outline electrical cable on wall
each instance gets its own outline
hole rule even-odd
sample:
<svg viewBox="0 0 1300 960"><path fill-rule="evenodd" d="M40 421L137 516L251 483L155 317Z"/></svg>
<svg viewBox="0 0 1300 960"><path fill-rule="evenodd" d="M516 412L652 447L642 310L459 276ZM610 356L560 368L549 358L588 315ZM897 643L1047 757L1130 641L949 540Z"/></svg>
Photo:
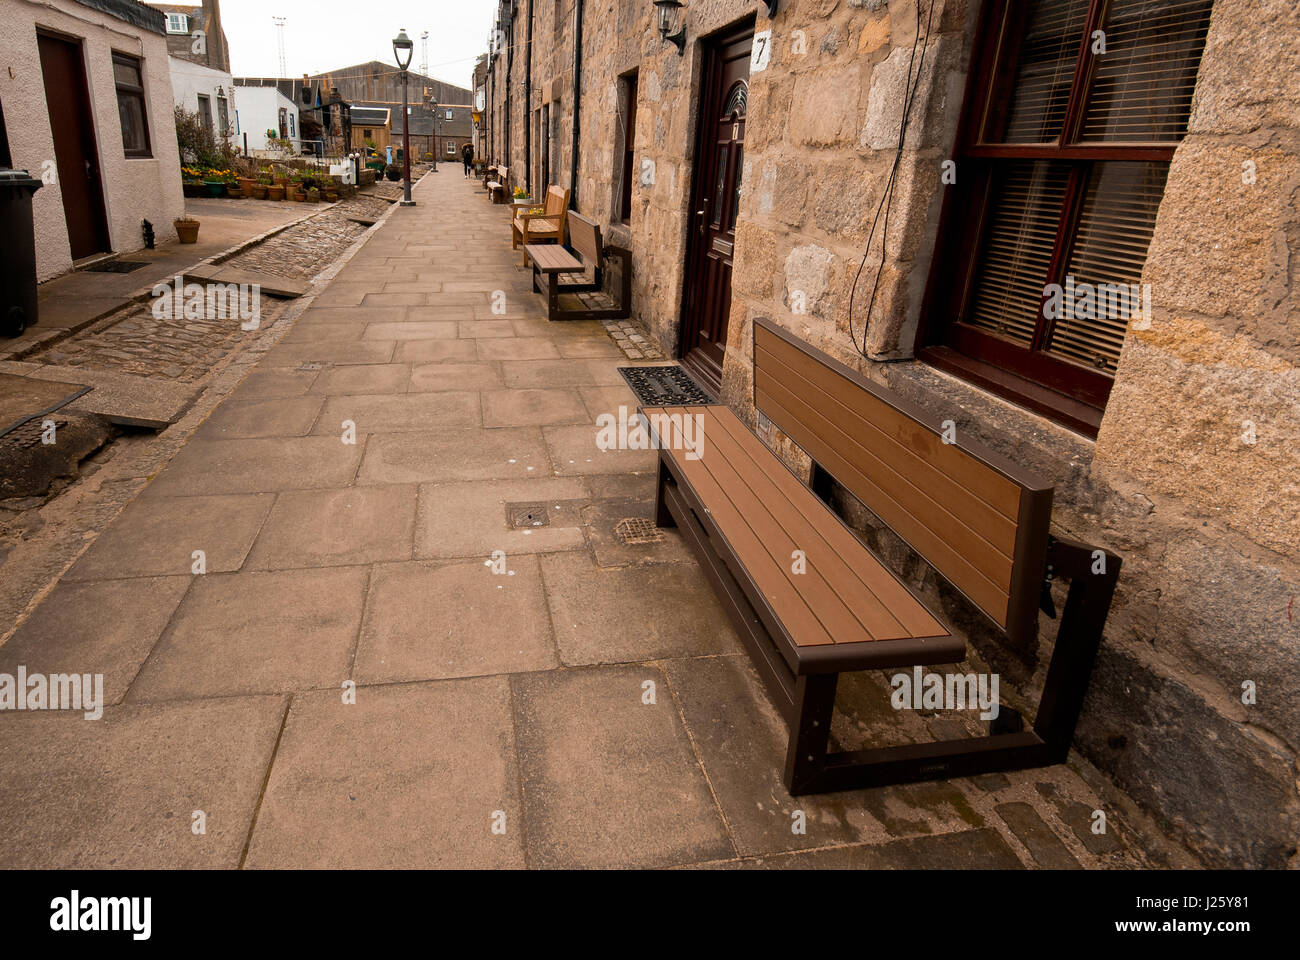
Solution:
<svg viewBox="0 0 1300 960"><path fill-rule="evenodd" d="M885 260L889 217L898 170L902 159L904 143L912 106L919 87L929 40L935 0L931 0L926 17L925 31L922 39L919 5L917 12L917 29L908 63L908 75L897 147L884 190L869 232L865 250L850 290L848 317L850 338L854 346L863 357L870 359L867 348L871 311L874 305ZM877 227L883 211L880 259L875 271L863 321L861 346L853 332L853 309L857 286L868 258ZM920 58L917 57L918 42L920 46Z"/></svg>

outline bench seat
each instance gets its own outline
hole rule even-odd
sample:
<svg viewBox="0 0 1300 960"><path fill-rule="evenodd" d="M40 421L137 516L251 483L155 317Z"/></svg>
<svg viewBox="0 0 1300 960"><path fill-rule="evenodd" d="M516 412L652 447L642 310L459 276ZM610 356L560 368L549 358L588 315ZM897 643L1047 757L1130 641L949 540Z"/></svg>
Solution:
<svg viewBox="0 0 1300 960"><path fill-rule="evenodd" d="M726 406L642 407L661 452L679 479L679 506L709 505L699 521L742 586L750 580L751 605L765 623L788 667L794 675L963 661L966 647L911 592ZM685 417L696 418L693 438L700 449L692 451L679 432ZM804 572L795 572L794 551L804 551Z"/></svg>

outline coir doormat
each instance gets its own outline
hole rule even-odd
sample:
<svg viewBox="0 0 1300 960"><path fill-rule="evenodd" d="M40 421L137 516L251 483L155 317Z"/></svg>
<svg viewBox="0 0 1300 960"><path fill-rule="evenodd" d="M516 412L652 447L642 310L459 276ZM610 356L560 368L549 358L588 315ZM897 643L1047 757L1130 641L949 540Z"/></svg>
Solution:
<svg viewBox="0 0 1300 960"><path fill-rule="evenodd" d="M708 405L719 402L690 376L681 366L675 365L622 367L618 371L643 405L652 406Z"/></svg>

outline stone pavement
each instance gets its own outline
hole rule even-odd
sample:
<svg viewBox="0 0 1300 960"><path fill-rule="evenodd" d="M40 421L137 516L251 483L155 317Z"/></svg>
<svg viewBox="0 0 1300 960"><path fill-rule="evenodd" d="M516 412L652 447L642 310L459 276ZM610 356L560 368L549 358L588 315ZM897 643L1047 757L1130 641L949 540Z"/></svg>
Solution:
<svg viewBox="0 0 1300 960"><path fill-rule="evenodd" d="M1100 800L1074 766L792 800L778 781L785 734L701 573L674 531L637 537L637 520L652 516L654 453L596 449L596 416L635 402L615 369L628 361L598 322L550 325L511 249L505 215L471 182L450 173L426 176L415 191L419 207L398 209L144 491L84 553L0 651L0 671L103 673L108 706L98 721L67 712L0 713L0 866L425 867L653 867L697 864L776 867L1133 866L1148 856L1113 800ZM843 743L923 738L951 719L889 711L880 676L851 677L834 735ZM1107 834L1090 832L1094 809L1108 811Z"/></svg>

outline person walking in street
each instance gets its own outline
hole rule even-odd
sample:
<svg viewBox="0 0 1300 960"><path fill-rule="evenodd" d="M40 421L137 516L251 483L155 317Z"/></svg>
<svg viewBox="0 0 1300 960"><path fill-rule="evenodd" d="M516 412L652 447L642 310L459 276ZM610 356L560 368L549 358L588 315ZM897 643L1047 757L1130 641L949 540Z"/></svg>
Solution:
<svg viewBox="0 0 1300 960"><path fill-rule="evenodd" d="M461 153L464 166L464 177L471 177L473 170L473 155L474 153L472 144L467 142L462 148Z"/></svg>

